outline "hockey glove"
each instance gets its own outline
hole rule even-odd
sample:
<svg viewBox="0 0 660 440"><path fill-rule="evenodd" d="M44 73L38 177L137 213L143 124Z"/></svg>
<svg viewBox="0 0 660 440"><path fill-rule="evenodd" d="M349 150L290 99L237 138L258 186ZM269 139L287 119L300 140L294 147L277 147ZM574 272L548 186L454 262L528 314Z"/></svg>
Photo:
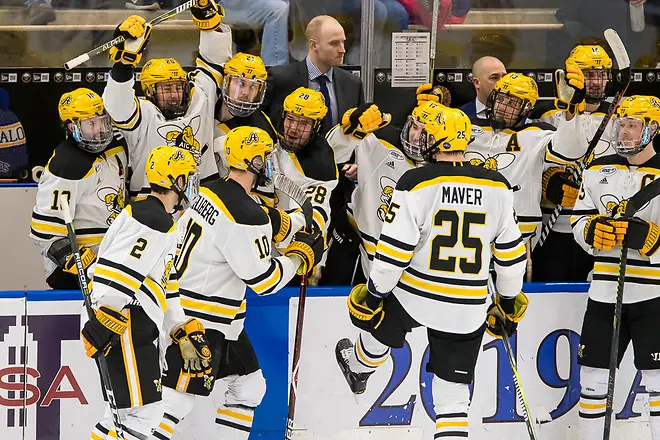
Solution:
<svg viewBox="0 0 660 440"><path fill-rule="evenodd" d="M510 338L515 333L518 324L524 316L529 303L528 297L521 291L515 298L502 298L498 293L495 303L491 304L488 310L486 322L487 326L486 329L487 333L496 338L502 339L502 328Z"/></svg>
<svg viewBox="0 0 660 440"><path fill-rule="evenodd" d="M280 209L266 206L262 206L262 209L268 214L273 231L272 238L275 243L279 243L285 240L291 232L291 218L288 213Z"/></svg>
<svg viewBox="0 0 660 440"><path fill-rule="evenodd" d="M189 372L191 371L206 374L211 374L211 352L208 341L205 334L205 330L203 326L197 319L191 318L171 333L172 340L179 345L183 359L184 371Z"/></svg>
<svg viewBox="0 0 660 440"><path fill-rule="evenodd" d="M64 271L76 275L78 273L73 254L71 248L71 244L67 236L54 242L53 243L48 250L46 256ZM93 250L84 246L80 246L79 251L82 264L85 271L96 261L96 255Z"/></svg>
<svg viewBox="0 0 660 440"><path fill-rule="evenodd" d="M604 250L611 250L617 243L617 237L615 233L615 228L613 224L613 220L603 215L593 215L589 217L584 229L584 234L585 242L594 248Z"/></svg>
<svg viewBox="0 0 660 440"><path fill-rule="evenodd" d="M319 263L322 258L325 246L323 235L318 230L311 233L301 230L294 235L293 240L284 252L286 256L296 255L303 261L297 271L297 275L304 275L310 273L314 267Z"/></svg>
<svg viewBox="0 0 660 440"><path fill-rule="evenodd" d="M352 288L347 301L351 322L357 327L366 331L371 331L377 329L383 321L384 316L383 303L382 299L370 293L367 288L366 284L359 284Z"/></svg>
<svg viewBox="0 0 660 440"><path fill-rule="evenodd" d="M129 328L129 319L120 312L107 306L101 306L96 312L95 316L91 317L85 324L81 332L87 356L91 358L95 358L103 354L105 357L109 352L112 346L119 341L119 337Z"/></svg>
<svg viewBox="0 0 660 440"><path fill-rule="evenodd" d="M195 24L200 31L212 31L217 29L221 24L225 14L224 8L213 0L196 0L191 9L191 13Z"/></svg>
<svg viewBox="0 0 660 440"><path fill-rule="evenodd" d="M374 103L366 103L361 106L356 108L352 108L346 111L343 116L341 122L341 127L344 134L351 136L357 140L361 140L369 134L378 130L388 125L391 119L391 115L382 113Z"/></svg>
<svg viewBox="0 0 660 440"><path fill-rule="evenodd" d="M144 19L140 16L132 15L127 18L116 28L114 36L116 37L123 35L127 40L109 49L109 55L111 60L135 67L140 62L142 55L148 44L152 28L150 24L146 23Z"/></svg>
<svg viewBox="0 0 660 440"><path fill-rule="evenodd" d="M441 88L437 87L433 88L432 84L427 83L419 86L416 90L416 97L418 106L422 104L426 101L430 101L437 102L442 104L443 100L443 94Z"/></svg>
<svg viewBox="0 0 660 440"><path fill-rule="evenodd" d="M660 227L654 223L646 221L637 217L621 218L613 222L615 229L617 240L622 239L618 244L622 244L624 236L626 241L626 246L630 249L638 250L643 256L649 257L655 254L660 244Z"/></svg>
<svg viewBox="0 0 660 440"><path fill-rule="evenodd" d="M555 100L555 107L559 110L566 111L571 114L575 114L584 111L585 106L584 102L585 98L585 82L583 73L579 67L571 63L566 63L566 70L557 69L555 72L555 81L557 93Z"/></svg>
<svg viewBox="0 0 660 440"><path fill-rule="evenodd" d="M571 208L575 205L579 190L579 185L572 180L572 174L557 167L553 167L548 169L543 173L542 180L542 184L543 198L556 205L560 205L564 208Z"/></svg>

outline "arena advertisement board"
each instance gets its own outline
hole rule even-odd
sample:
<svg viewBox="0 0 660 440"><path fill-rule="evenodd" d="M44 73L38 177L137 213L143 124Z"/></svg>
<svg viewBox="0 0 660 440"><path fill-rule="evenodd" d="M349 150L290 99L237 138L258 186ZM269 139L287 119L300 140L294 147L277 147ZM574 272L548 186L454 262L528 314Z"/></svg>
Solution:
<svg viewBox="0 0 660 440"><path fill-rule="evenodd" d="M62 440L88 438L91 429L102 416L104 409L97 372L93 362L85 356L79 333L83 309L79 291L65 295L49 292L28 292L28 302L24 295L0 292L0 438L4 440ZM392 352L391 358L370 378L367 393L356 397L351 394L335 362L334 349L337 340L343 337L353 338L358 334L347 316L345 296L348 288L333 289L309 289L306 309L295 435L296 439L337 440L342 439L417 440L433 438L431 377L423 367L428 354L425 331L418 329L411 334L405 347ZM586 301L586 293L530 293L531 305L514 342L522 378L533 413L553 420L538 427L539 439L576 439L577 407L579 392L577 357L580 325ZM281 440L285 426L287 391L287 340L292 343L295 324L298 289L293 288L263 299L250 293L247 328L267 379L268 392L256 414L251 438ZM501 343L485 336L476 375L470 421L471 439L526 439L527 435L516 405L513 382ZM616 422L612 439L645 440L650 438L648 427L648 400L639 374L634 370L629 349L617 377ZM215 405L211 400L201 400L192 415L181 424L175 440L201 440L213 437ZM222 402L225 385L219 382L211 397Z"/></svg>
<svg viewBox="0 0 660 440"><path fill-rule="evenodd" d="M432 401L431 382L433 376L424 369L429 355L426 331L421 328L413 331L404 347L392 351L391 358L369 379L367 390L363 395L355 396L351 393L336 363L334 350L336 342L344 336L354 340L359 333L349 320L345 298L309 298L306 303L303 345L298 387L299 393L296 415L296 427L309 433L305 438L329 440L350 439L432 439L435 432L435 414ZM518 366L533 415L549 421L537 427L538 438L558 440L577 438L578 404L580 395L578 356L579 334L587 297L586 293L530 293L530 306L517 335L512 341L517 353ZM529 439L517 402L511 371L502 344L486 334L477 366L469 421L471 438L477 440L510 439ZM611 439L651 439L648 427L648 396L632 363L632 350L628 349L617 376L615 408L617 421ZM293 337L297 299L292 297L290 315L290 341ZM396 431L389 431L387 427L399 427Z"/></svg>

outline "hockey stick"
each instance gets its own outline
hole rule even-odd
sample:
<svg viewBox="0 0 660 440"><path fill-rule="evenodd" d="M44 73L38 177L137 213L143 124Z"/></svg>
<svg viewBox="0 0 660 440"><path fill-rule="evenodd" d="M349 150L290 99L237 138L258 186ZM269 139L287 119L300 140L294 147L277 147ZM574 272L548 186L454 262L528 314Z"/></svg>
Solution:
<svg viewBox="0 0 660 440"><path fill-rule="evenodd" d="M72 218L68 202L65 197L61 197L61 206L69 240L72 248L73 255L78 273L78 282L83 295L86 311L89 319L93 319L95 315L92 307L90 294L88 288L88 284L84 268L81 260ZM120 417L111 383L106 359L103 354L96 358L97 364L100 372L102 385L104 387L111 411L116 434L119 439L125 439Z"/></svg>
<svg viewBox="0 0 660 440"><path fill-rule="evenodd" d="M523 390L522 383L519 372L518 373L517 363L503 322L500 322L501 326L502 340L507 357L513 374L513 378L516 390L516 394L521 407L522 415L526 425L530 440L536 440L537 438L532 418L531 420L529 405ZM490 276L488 282L488 288L490 291L494 302L496 298L496 288Z"/></svg>
<svg viewBox="0 0 660 440"><path fill-rule="evenodd" d="M291 440L293 437L294 420L297 395L298 372L299 373L304 317L306 298L306 292L308 283L307 274L301 277L294 342L292 360L291 381L289 389L287 424L285 434L285 440ZM305 229L310 233L312 226L313 211L309 199L305 193L301 188L285 175L278 172L273 179L274 187L289 196L294 202L300 206L305 217Z"/></svg>
<svg viewBox="0 0 660 440"><path fill-rule="evenodd" d="M112 40L72 59L64 64L65 70L70 70L89 60L90 58L99 54L125 41L125 37L121 35ZM154 26L172 18L180 13L189 9L194 5L195 0L189 0L184 3L171 10L164 13L156 17L149 22L150 25Z"/></svg>
<svg viewBox="0 0 660 440"><path fill-rule="evenodd" d="M614 96L613 100L588 146L583 160L578 163L578 169L575 174L578 183L580 183L583 173L591 161L591 157L603 134L605 129L622 100L627 90L631 80L630 63L629 57L624 45L620 37L616 31L612 29L606 29L604 35L606 40L613 52L621 77L620 82L621 86ZM553 211L548 221L543 227L538 241L534 247L542 246L558 219L562 210L562 205L557 205Z"/></svg>
<svg viewBox="0 0 660 440"><path fill-rule="evenodd" d="M429 59L430 65L430 70L429 83L432 85L434 81L434 70L436 53L437 43L438 20L439 12L439 0L433 0L432 15L430 47Z"/></svg>
<svg viewBox="0 0 660 440"><path fill-rule="evenodd" d="M618 362L620 331L624 290L625 284L625 275L628 255L625 237L624 238L621 250L615 301L615 309L613 321L613 327L609 365L608 386L605 417L603 436L603 440L609 440L611 431L613 411L613 404L616 373ZM623 217L626 218L634 216L639 209L643 207L655 197L660 195L660 179L656 179L650 184L644 187L625 202L625 207L624 212L620 215L615 216L615 218Z"/></svg>

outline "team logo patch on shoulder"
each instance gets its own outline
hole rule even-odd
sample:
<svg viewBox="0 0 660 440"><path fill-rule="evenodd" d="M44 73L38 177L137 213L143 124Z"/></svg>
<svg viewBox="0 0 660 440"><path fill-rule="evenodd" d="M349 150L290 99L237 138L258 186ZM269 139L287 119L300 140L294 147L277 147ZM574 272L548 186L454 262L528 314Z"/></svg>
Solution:
<svg viewBox="0 0 660 440"><path fill-rule="evenodd" d="M616 173L617 172L617 168L614 166L608 165L610 166L605 166L599 169L599 174L600 174L604 176L610 176Z"/></svg>
<svg viewBox="0 0 660 440"><path fill-rule="evenodd" d="M389 150L388 151L388 155L394 159L399 160L404 160L405 158L403 154L400 151L391 149Z"/></svg>
<svg viewBox="0 0 660 440"><path fill-rule="evenodd" d="M484 130L480 127L476 126L472 126L472 133L475 134L483 134L484 132Z"/></svg>

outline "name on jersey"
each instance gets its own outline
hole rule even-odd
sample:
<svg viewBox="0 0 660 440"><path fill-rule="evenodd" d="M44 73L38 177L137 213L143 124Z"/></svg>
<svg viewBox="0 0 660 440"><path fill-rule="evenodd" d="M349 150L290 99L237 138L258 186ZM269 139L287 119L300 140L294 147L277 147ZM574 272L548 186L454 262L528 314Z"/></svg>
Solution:
<svg viewBox="0 0 660 440"><path fill-rule="evenodd" d="M478 188L443 186L442 191L442 203L475 205L482 205L482 190Z"/></svg>
<svg viewBox="0 0 660 440"><path fill-rule="evenodd" d="M203 197L198 196L191 207L194 210L207 222L211 225L213 225L219 213L218 209L207 199Z"/></svg>

